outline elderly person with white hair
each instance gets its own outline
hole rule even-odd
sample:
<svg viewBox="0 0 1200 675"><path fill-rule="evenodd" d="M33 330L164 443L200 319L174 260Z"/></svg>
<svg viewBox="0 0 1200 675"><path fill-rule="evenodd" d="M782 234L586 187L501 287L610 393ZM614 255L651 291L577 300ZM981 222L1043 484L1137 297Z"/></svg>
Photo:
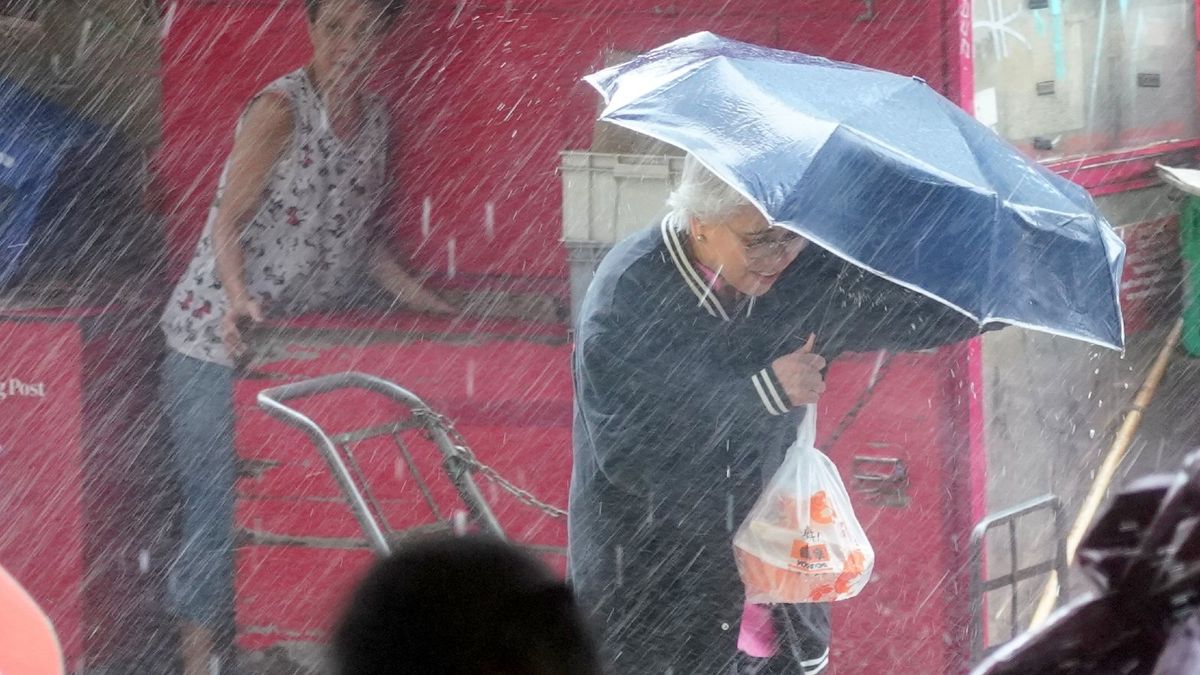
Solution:
<svg viewBox="0 0 1200 675"><path fill-rule="evenodd" d="M584 607L591 609L612 669L624 675L698 675L708 673L819 673L829 665L829 615L827 605L807 604L763 608L747 607L732 552L732 536L795 438L802 407L819 400L826 361L845 351L923 349L967 338L978 332L974 322L939 303L856 268L788 230L773 225L743 197L689 155L668 215L658 224L619 243L601 263L582 307L573 364L576 404L569 524L571 580ZM769 636L764 651L738 652L743 611L760 614Z"/></svg>

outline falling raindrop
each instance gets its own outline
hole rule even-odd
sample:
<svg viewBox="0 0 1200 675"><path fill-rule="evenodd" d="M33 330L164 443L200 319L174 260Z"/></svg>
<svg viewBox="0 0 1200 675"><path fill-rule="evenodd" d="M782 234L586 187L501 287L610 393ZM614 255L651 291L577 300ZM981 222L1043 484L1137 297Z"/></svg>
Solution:
<svg viewBox="0 0 1200 675"><path fill-rule="evenodd" d="M624 557L624 547L621 545L617 545L614 550L615 566L615 584L618 588L623 585Z"/></svg>
<svg viewBox="0 0 1200 675"><path fill-rule="evenodd" d="M159 35L160 41L165 41L170 33L173 24L178 6L178 1L171 1L160 22L160 31Z"/></svg>
<svg viewBox="0 0 1200 675"><path fill-rule="evenodd" d="M561 150L586 149L601 153L599 147L585 148L593 140L594 108L581 104L576 87L585 65L602 62L607 55L599 37L623 27L580 33L572 27L572 40L562 41L561 26L575 22L574 16L554 24L555 8L527 14L511 0L491 4L456 0L421 19L423 9L415 8L421 29L404 38L405 47L396 58L388 57L389 73L379 84L395 76L404 80L400 92L379 91L393 112L398 137L391 146L402 165L389 171L400 200L395 216L397 253L404 253L412 272L450 294L462 291L472 309L489 303L476 301L475 295L493 292L476 279L495 283L502 294L529 281L553 296L567 276L557 229L560 191L565 183L547 164ZM273 450L306 442L302 436L260 435L266 424L278 425L276 421L258 413L243 416L244 395L263 378L293 379L321 373L360 370L388 378L441 406L465 429L482 456L505 458L518 485L565 499L572 461L570 419L572 401L570 351L574 345L567 325L549 326L546 335L524 328L521 319L513 321L514 331L498 339L477 329L472 317L435 322L451 339L422 332L432 322L397 311L379 319L386 328L378 332L357 323L361 313L355 297L354 310L344 317L336 307L329 310L339 324L328 330L321 316L312 322L321 336L319 349L306 344L280 345L279 360L267 363L247 381L238 372L238 452L260 442ZM1005 508L1006 490L1025 488L1036 465L1021 461L1022 454L1004 452L1013 444L1030 456L1040 452L1052 465L1053 489L1069 496L1104 449L1082 441L1099 439L1098 429L1109 431L1110 417L1119 412L1128 396L1120 394L1115 410L1103 411L1103 397L1115 390L1128 392L1148 367L1138 344L1116 359L1098 350L1057 351L1032 338L1005 340L1022 329L1008 328L998 334L1000 350L984 349L985 378L976 383L971 370L964 371L965 358L948 357L952 350L926 352L890 374L882 373L886 352L850 356L830 369L829 389L821 403L831 416L822 422L831 431L840 422L832 416L847 409L865 380L869 389L879 380L885 381L848 434L880 442L877 448L864 440L862 454L885 454L887 442L928 443L928 439L959 438L960 420L942 413L969 400L984 400L986 447L997 459L988 458L985 478L1000 485L995 494L995 509ZM162 147L142 152L168 168L163 177L172 196L163 212L170 220L161 258L176 257L181 246L194 244L204 220L179 208L180 195L199 204L214 195L199 193L207 176L215 181L221 167L210 158L195 153L231 140L235 106L245 101L225 101L226 95L266 82L285 71L276 56L295 53L290 47L282 52L272 42L282 36L281 27L303 24L303 14L285 15L284 3L265 11L247 10L243 16L235 5L264 5L272 3L189 3L170 0L158 3L139 1L132 4L160 7L160 20L146 22L150 39L161 38L162 59L148 58L143 61L167 64L154 92L163 96L162 108L175 128L164 130ZM297 448L270 481L246 481L238 487L271 491L270 495L238 494L238 522L252 522L257 530L271 533L281 527L279 515L261 516L286 501L287 527L298 522L314 530L302 534L314 536L341 530L349 520L342 511L332 516L324 501L335 488L323 460L311 447ZM377 476L388 483L386 465L391 461L394 485L373 486L385 512L403 519L409 498L418 494L417 478L428 478L434 492L450 489L444 475L436 475L436 450L428 442L418 441L412 444L418 465L410 465L400 457L378 453L363 462L364 483ZM252 590L261 598L273 591L279 598L271 626L280 633L262 637L266 640L306 637L323 640L309 627L297 627L296 616L312 605L274 587L286 580L270 578L299 555L294 549L269 553L258 550L237 564L238 591L243 592L243 582L265 584ZM50 72L41 86L54 90L56 75L72 86L83 72L76 64L98 61L87 73L112 70L97 57L106 53L97 49L113 29L111 17L99 21L77 23L66 39L54 42L60 54L43 54L39 61ZM716 507L718 490L727 491L724 517L705 511L703 527L719 531L723 519L726 531L737 531L740 493L731 492L748 476L759 476L758 467L746 461L747 451L726 441L723 461L727 462L724 480L720 480L719 464L703 464L718 469L719 489L711 485L711 469L705 469L700 488L706 509ZM891 512L885 509L877 522L865 523L872 537L878 533L883 543L875 574L891 584L912 584L900 590L925 593L936 575L925 578L894 578L899 565L882 554L907 555L907 551L886 551ZM907 607L879 607L879 614L908 638L924 635L932 644L940 634L917 618L921 602ZM633 526L660 531L687 510L689 503L666 506L666 496L651 496L645 508L633 503L630 510L644 512L645 520L629 519ZM531 522L541 526L554 521L517 518L519 505L490 480L482 493L492 503L503 502L505 524L514 523L511 539L525 544ZM617 586L641 573L641 543L631 536L601 546L615 546ZM136 551L136 568L141 575L157 574L167 566L157 543L138 538L132 548L121 542L113 542L114 550ZM654 16L642 36L634 18L632 32L619 41L646 47L657 40L650 34L685 28L673 15ZM962 375L968 390L963 393L960 382L950 394L926 385L920 361L937 361L937 377ZM856 61L867 36L857 26L832 48ZM941 481L930 487L914 479L913 496L932 497L935 504L958 496ZM0 463L25 450L24 439L6 437L14 426L0 419L0 435L8 446L0 445ZM476 527L467 510L440 510L454 533L462 534ZM347 397L329 407L333 417L359 418L358 400ZM755 34L754 9L736 9L737 32ZM939 72L946 64L885 62L886 67ZM308 583L302 592L320 595L343 585L346 579L339 577L336 584ZM919 520L928 515L930 501L914 498L908 514ZM566 545L566 526L545 531L548 545ZM228 88L212 104L197 108L212 85ZM917 326L893 304L896 315L887 326ZM0 360L12 352L4 325L0 325ZM937 401L927 396L927 413L910 408L927 391L936 391ZM218 16L229 25L210 32L199 22ZM0 152L0 170L10 170L18 164L15 156ZM511 350L537 354L533 362L518 362L508 356ZM630 22L600 11L584 20ZM603 209L620 210L630 205L616 199L601 205ZM1181 394L1162 388L1155 406ZM1170 446L1160 442L1160 462L1172 460ZM848 474L853 455L833 457ZM712 24L732 26L729 20L714 9ZM768 316L769 304L759 303L752 319ZM84 91L61 91L63 100L81 99ZM729 631L730 625L711 615L705 618L711 631L714 621ZM671 491L671 500L686 500L692 492ZM1140 432L1152 436L1155 420L1148 419ZM75 670L82 672L96 664L81 658ZM898 418L894 413L897 405L905 406L910 418ZM164 277L184 272L179 260L170 261L179 268L163 273ZM6 76L11 72L8 54L0 56ZM141 379L156 382L158 372L149 370ZM530 427L535 427L546 436L531 440ZM0 406L0 418L8 414L11 399ZM415 473L415 466L435 468L423 476ZM416 343L436 346L427 352L417 352ZM211 674L222 670L219 662L208 663ZM963 645L944 636L951 651ZM1018 394L1011 385L1017 378L1024 387ZM1139 470L1152 452L1145 452L1138 460ZM504 210L505 223L497 223L497 210ZM432 220L435 200L439 207L438 221ZM165 288L161 295L147 300L166 302ZM649 182L638 181L637 190L649 189ZM846 185L858 184L853 175L846 175ZM667 598L647 597L648 602L669 602ZM1005 617L1007 608L996 607L997 617ZM8 361L4 361L0 374L8 377ZM465 243L461 258L456 246L459 239ZM338 574L349 574L349 566L338 566ZM882 631L878 616L870 630ZM241 43L251 34L252 50ZM733 463L739 464L739 476L732 476ZM205 5L223 5L213 14ZM988 482L988 501L993 502L992 485ZM447 375L465 367L464 376ZM747 453L755 456L764 449L755 447ZM888 381L911 378L892 387ZM288 477L299 476L295 485L289 485ZM941 569L936 572L954 574L959 570ZM264 564L259 555L275 556ZM345 328L351 314L355 327ZM999 430L993 444L992 424ZM943 449L931 447L931 458ZM289 490L287 495L274 494L275 490ZM624 559L624 550L630 550L630 561ZM62 500L77 499L65 492ZM662 263L671 264L660 250ZM1023 352L1006 351L1018 345ZM1087 440L1077 433L1086 428ZM259 16L269 16L258 27ZM439 287L449 277L455 282ZM295 579L289 569L286 582ZM143 672L164 672L150 667ZM313 488L321 497L305 492ZM531 372L545 368L546 375ZM678 179L672 172L667 183ZM1085 377L1090 366L1094 377ZM1191 387L1182 396L1194 395Z"/></svg>

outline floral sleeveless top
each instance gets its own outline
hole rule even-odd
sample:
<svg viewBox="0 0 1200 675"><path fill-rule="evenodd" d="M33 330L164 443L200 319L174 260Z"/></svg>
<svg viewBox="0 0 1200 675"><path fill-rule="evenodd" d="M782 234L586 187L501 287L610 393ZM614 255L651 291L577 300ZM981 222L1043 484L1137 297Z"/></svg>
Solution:
<svg viewBox="0 0 1200 675"><path fill-rule="evenodd" d="M243 230L244 278L248 293L261 301L270 317L327 309L356 290L364 268L369 228L383 197L388 125L386 110L376 95L365 96L365 126L353 142L339 140L330 125L326 109L303 67L271 83L259 95L278 91L291 102L294 118L290 148L282 153L270 175L261 206ZM229 302L216 273L212 230L229 167L227 161L194 256L175 289L160 321L168 346L183 355L228 366L233 365L217 331Z"/></svg>

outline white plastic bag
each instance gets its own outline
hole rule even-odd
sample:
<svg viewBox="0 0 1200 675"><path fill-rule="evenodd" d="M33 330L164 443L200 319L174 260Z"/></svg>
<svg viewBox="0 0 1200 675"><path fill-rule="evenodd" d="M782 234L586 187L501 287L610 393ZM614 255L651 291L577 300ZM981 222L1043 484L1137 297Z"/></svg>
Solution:
<svg viewBox="0 0 1200 675"><path fill-rule="evenodd" d="M796 441L789 449L783 463L735 535L734 546L738 568L750 602L762 604L824 602L848 599L858 594L870 579L875 555L864 531L854 515L849 496L833 462L815 447L816 425L816 407L810 404L806 410Z"/></svg>

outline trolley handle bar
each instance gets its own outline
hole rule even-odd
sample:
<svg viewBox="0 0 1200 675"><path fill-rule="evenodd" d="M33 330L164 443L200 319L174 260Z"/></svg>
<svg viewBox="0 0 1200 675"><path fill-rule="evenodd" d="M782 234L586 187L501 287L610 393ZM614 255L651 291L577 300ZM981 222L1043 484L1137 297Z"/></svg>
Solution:
<svg viewBox="0 0 1200 675"><path fill-rule="evenodd" d="M264 390L258 394L258 403L268 414L285 423L303 430L315 444L325 460L348 501L354 516L362 529L370 546L379 557L390 555L391 548L376 518L372 513L368 505L331 438L312 419L300 412L283 404Z"/></svg>
<svg viewBox="0 0 1200 675"><path fill-rule="evenodd" d="M412 408L421 409L429 409L427 405L415 394L393 383L375 376L357 372L347 372L323 376L303 381L285 384L260 391L258 398L259 402L269 401L279 403L292 399L308 397L341 389L354 387L367 390L383 395Z"/></svg>
<svg viewBox="0 0 1200 675"><path fill-rule="evenodd" d="M263 390L257 396L258 403L268 414L307 433L321 452L342 489L372 548L381 556L389 554L390 548L380 526L368 506L333 441L317 423L299 411L284 404L288 400L304 398L347 388L357 388L383 395L413 410L433 414L432 409L420 398L406 389L379 377L357 372L344 372L282 385ZM506 538L503 529L472 479L460 453L444 429L437 425L426 426L445 459L444 465L472 514L490 533L500 538Z"/></svg>

